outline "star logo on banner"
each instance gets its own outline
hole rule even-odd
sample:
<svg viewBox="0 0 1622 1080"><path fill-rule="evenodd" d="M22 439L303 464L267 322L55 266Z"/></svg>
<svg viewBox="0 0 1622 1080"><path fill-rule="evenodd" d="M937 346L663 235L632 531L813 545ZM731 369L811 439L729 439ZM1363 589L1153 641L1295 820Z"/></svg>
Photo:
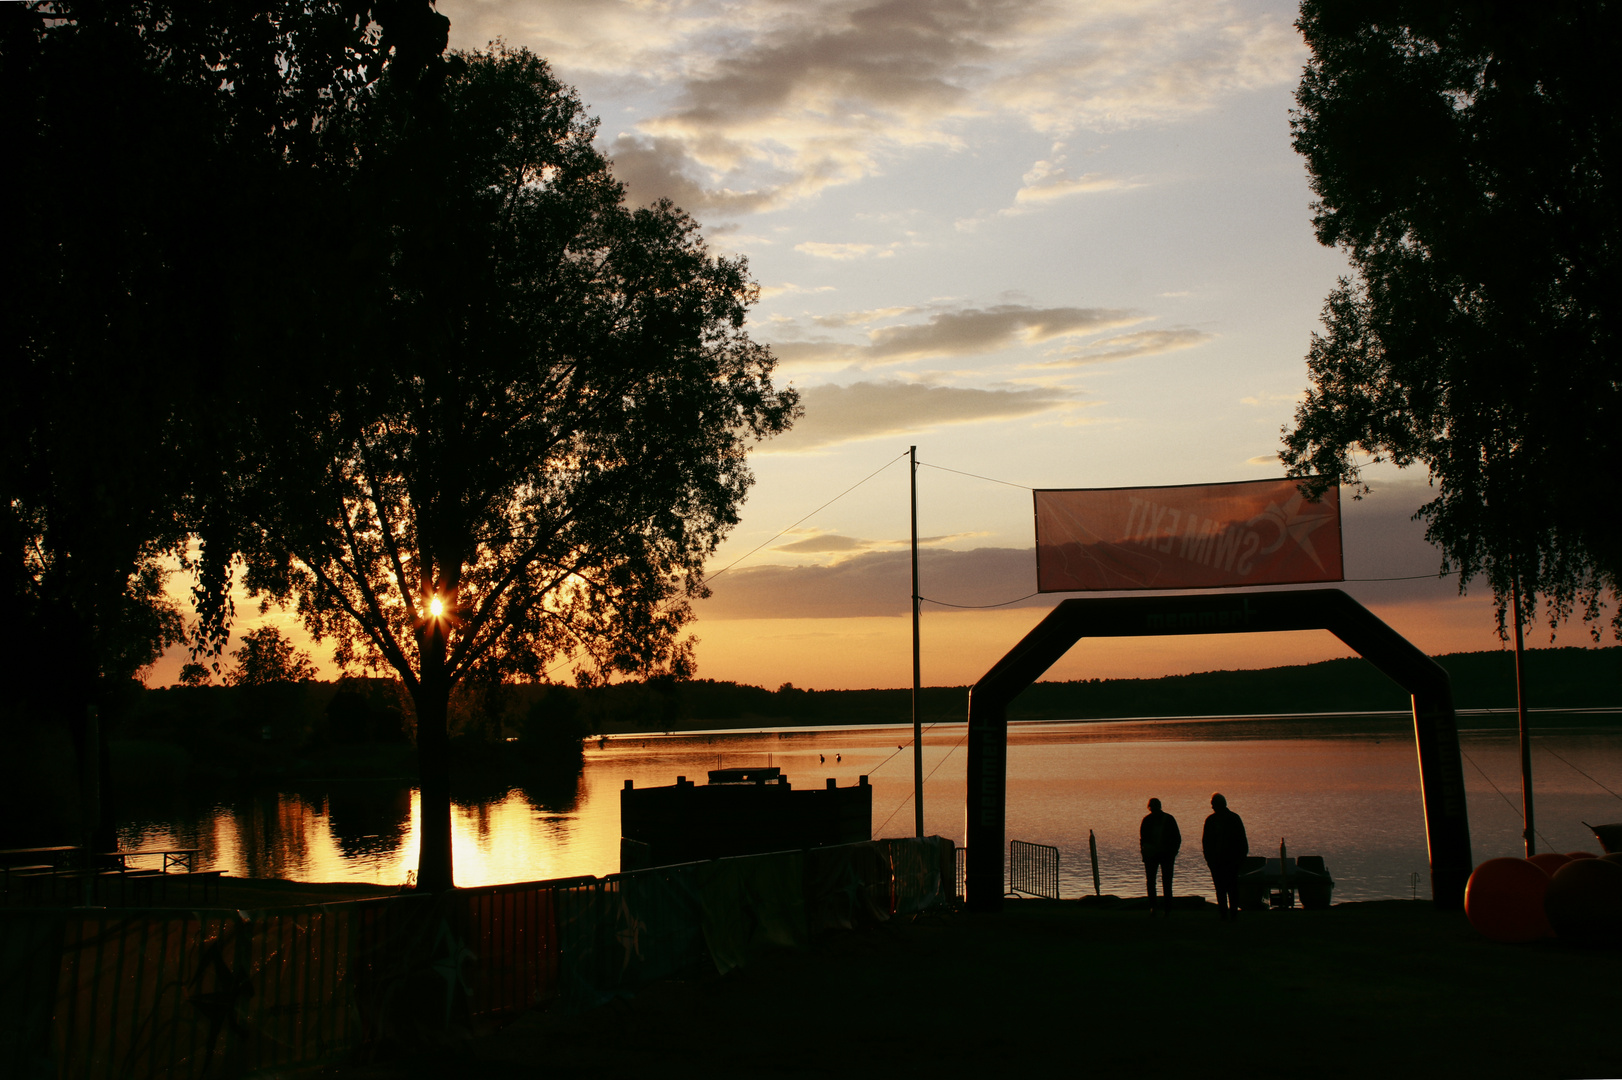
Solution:
<svg viewBox="0 0 1622 1080"><path fill-rule="evenodd" d="M1286 540L1293 540L1321 571L1325 567L1310 540L1311 534L1331 520L1333 516L1319 504L1310 504L1297 492L1281 507L1276 503L1270 503L1266 510L1251 519L1247 524L1268 523L1278 529L1278 537L1271 545L1261 549L1260 554L1270 554L1282 547ZM1309 507L1317 508L1314 513Z"/></svg>

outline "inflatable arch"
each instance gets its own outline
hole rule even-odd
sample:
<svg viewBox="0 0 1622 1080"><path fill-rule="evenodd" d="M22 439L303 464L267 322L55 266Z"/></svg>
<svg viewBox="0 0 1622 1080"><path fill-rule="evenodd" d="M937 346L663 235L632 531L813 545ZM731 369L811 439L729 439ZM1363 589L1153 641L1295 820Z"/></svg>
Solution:
<svg viewBox="0 0 1622 1080"><path fill-rule="evenodd" d="M1329 630L1411 694L1425 815L1433 900L1438 908L1461 909L1472 864L1460 749L1449 677L1441 667L1340 589L1267 592L1232 592L1197 595L1070 599L1063 601L973 686L969 699L966 826L966 901L972 910L998 911L1004 896L1007 720L1007 705L1082 638L1127 637L1312 630Z"/></svg>

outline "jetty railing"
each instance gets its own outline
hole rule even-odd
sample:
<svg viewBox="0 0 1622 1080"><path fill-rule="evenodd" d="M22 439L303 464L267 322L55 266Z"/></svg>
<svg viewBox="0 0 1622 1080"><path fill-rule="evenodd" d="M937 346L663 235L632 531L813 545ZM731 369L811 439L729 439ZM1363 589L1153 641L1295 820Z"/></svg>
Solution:
<svg viewBox="0 0 1622 1080"><path fill-rule="evenodd" d="M696 970L727 971L769 950L806 945L815 934L883 922L951 899L956 857L951 841L934 838L868 842L648 869L623 874L481 887L276 910L66 909L0 911L0 1075L101 1079L147 1077L189 1080L375 1059L379 1054L460 1041L537 1005L588 1008L662 978Z"/></svg>
<svg viewBox="0 0 1622 1080"><path fill-rule="evenodd" d="M1057 847L1010 840L1009 863L1009 894L1059 899L1059 852Z"/></svg>

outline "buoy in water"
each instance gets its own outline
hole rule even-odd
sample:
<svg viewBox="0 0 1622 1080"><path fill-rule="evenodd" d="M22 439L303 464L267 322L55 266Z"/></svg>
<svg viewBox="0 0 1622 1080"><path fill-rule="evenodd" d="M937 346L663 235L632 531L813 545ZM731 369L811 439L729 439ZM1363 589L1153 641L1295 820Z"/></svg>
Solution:
<svg viewBox="0 0 1622 1080"><path fill-rule="evenodd" d="M1528 860L1513 858L1494 858L1477 866L1467 882L1465 893L1465 912L1472 926L1489 939L1509 943L1528 942L1551 936L1552 931L1544 909L1544 899L1551 880L1542 869Z"/></svg>

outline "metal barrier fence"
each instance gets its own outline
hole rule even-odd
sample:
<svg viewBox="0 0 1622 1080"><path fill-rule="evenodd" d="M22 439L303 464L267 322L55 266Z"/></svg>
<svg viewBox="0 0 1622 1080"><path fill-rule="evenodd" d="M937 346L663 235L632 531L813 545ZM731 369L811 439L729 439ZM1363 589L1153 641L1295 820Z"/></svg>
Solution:
<svg viewBox="0 0 1622 1080"><path fill-rule="evenodd" d="M32 920L37 944L54 943L57 959L51 1007L43 1040L35 1034L20 1049L39 1075L184 1078L235 1075L268 1067L323 1062L349 1050L360 1041L359 1019L348 1005L362 913L382 910L377 901L366 904L258 913L251 919L235 911L183 911L160 909L55 913ZM7 934L6 953L14 956L19 935ZM38 993L39 984L6 990Z"/></svg>
<svg viewBox="0 0 1622 1080"><path fill-rule="evenodd" d="M948 900L958 861L951 841L931 839L874 842L649 869L620 875L493 886L270 911L147 909L17 910L0 913L0 1075L76 1078L228 1078L269 1070L368 1060L382 1047L413 1047L460 1040L547 1001L582 1009L702 964L724 972L768 949L803 946L814 932L866 925Z"/></svg>
<svg viewBox="0 0 1622 1080"><path fill-rule="evenodd" d="M1056 847L1034 844L1015 840L1010 842L1009 863L1009 894L1059 899L1059 853Z"/></svg>
<svg viewBox="0 0 1622 1080"><path fill-rule="evenodd" d="M475 1019L493 1018L525 1011L557 996L559 985L559 950L555 929L557 884L524 883L459 891L466 912L466 946L479 960L470 988L469 1015Z"/></svg>
<svg viewBox="0 0 1622 1080"><path fill-rule="evenodd" d="M881 840L889 863L892 885L891 912L898 914L911 914L941 902L948 894L948 885L956 871L951 842L937 837L923 839Z"/></svg>

